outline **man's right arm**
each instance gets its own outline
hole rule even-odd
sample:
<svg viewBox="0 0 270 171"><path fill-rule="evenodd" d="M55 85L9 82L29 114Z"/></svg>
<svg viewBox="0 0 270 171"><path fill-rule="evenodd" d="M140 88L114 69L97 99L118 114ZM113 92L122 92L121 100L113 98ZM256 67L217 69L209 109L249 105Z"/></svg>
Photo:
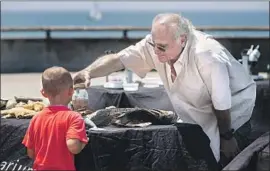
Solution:
<svg viewBox="0 0 270 171"><path fill-rule="evenodd" d="M77 73L76 74L74 78L74 84L90 81L90 79L99 77L106 76L114 72L127 68L131 70L141 77L145 76L147 72L154 68L154 65L148 48L147 39L149 39L149 36L146 37L139 42L126 48L115 54L103 55L105 56L100 57L90 65Z"/></svg>
<svg viewBox="0 0 270 171"><path fill-rule="evenodd" d="M74 78L74 84L81 83L82 83L89 80L86 79L86 73L88 78L89 79L106 76L114 72L121 70L125 68L120 59L120 55L116 54L108 54L110 55L105 55L100 57L87 67L84 69L76 73L75 77Z"/></svg>
<svg viewBox="0 0 270 171"><path fill-rule="evenodd" d="M100 57L90 65L86 68L84 70L88 71L91 77L91 78L95 78L99 77L106 76L114 72L121 70L125 68L120 59L120 55L116 54L108 54L110 55L105 55L101 57Z"/></svg>

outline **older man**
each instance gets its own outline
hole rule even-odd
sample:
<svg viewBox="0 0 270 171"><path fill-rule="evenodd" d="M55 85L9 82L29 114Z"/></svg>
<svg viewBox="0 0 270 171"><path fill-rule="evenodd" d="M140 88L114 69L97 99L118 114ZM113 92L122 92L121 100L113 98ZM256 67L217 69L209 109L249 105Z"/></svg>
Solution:
<svg viewBox="0 0 270 171"><path fill-rule="evenodd" d="M85 82L88 86L90 83L90 79L107 75L113 72L126 68L130 69L142 78L152 69L156 69L162 80L165 88L176 112L184 122L196 124L200 125L211 141L210 146L217 161L220 161L220 150L227 157L231 157L237 154L239 144L234 136L234 132L239 129L243 124L247 125L252 113L255 101L256 93L256 84L238 61L219 43L210 36L196 30L188 20L177 14L166 13L157 15L153 20L151 33L134 45L130 46L116 54L106 55L98 59L88 67L77 73L74 78L76 82L80 80Z"/></svg>

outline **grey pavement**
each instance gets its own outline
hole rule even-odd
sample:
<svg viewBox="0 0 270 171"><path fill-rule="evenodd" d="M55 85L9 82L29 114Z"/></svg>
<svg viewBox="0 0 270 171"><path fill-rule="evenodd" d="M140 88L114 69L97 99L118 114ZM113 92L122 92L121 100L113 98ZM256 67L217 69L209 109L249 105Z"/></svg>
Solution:
<svg viewBox="0 0 270 171"><path fill-rule="evenodd" d="M40 93L41 85L41 74L43 73L20 73L18 74L1 74L1 99L9 99L15 96L34 97L42 97ZM137 75L133 74L133 81L137 81L135 80L146 82L149 80L153 79L160 83L160 79L157 73L155 72L149 72L144 79L140 79ZM106 82L106 77L99 77L101 78L96 78L91 80L91 86L102 85ZM124 78L124 72L116 72L114 73L110 75L118 75Z"/></svg>

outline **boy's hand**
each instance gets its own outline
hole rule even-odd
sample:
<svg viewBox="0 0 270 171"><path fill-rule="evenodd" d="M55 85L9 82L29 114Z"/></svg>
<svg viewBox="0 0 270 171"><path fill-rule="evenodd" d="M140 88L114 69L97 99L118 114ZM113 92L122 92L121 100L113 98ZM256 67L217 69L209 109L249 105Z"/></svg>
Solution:
<svg viewBox="0 0 270 171"><path fill-rule="evenodd" d="M34 150L27 148L27 153L29 157L30 158L34 160L35 157Z"/></svg>

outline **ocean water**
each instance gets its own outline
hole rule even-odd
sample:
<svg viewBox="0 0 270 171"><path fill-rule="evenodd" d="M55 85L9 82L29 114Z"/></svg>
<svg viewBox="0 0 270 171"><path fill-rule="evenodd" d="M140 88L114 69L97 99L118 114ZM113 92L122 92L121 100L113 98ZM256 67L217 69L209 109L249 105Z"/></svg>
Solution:
<svg viewBox="0 0 270 171"><path fill-rule="evenodd" d="M11 27L20 26L91 26L143 26L150 27L153 17L160 12L159 11L153 12L138 11L126 12L103 12L101 20L94 20L89 17L89 11L67 11L63 12L47 11L16 11L18 12L4 11L1 14L1 26L13 26ZM269 13L265 11L237 12L228 12L224 11L220 12L201 12L185 11L180 13L189 19L193 23L195 27L202 26L269 26ZM52 32L52 37L122 37L122 32L113 31L105 32L95 31L97 32ZM223 32L208 32L211 34L221 36L269 36L269 31L259 32ZM45 32L1 32L1 38L14 37L45 37ZM149 32L137 32L133 31L128 33L128 37L140 37L144 36ZM179 13L178 11L169 11Z"/></svg>

